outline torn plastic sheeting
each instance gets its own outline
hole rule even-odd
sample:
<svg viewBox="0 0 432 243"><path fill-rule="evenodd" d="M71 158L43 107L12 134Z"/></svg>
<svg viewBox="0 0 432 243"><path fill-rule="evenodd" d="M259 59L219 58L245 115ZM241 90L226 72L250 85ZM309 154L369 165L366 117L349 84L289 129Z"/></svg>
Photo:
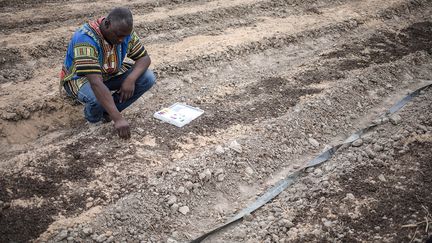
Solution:
<svg viewBox="0 0 432 243"><path fill-rule="evenodd" d="M428 87L432 85L432 83L429 83L429 84L422 86L424 87L419 88L413 92L406 96L401 100L394 105L389 109L387 114L391 114L394 113L399 110L411 100L416 96L423 90Z"/></svg>
<svg viewBox="0 0 432 243"><path fill-rule="evenodd" d="M285 178L277 182L273 187L268 190L254 202L246 208L242 210L232 218L223 225L207 233L190 242L192 243L196 243L200 242L209 236L221 230L243 218L245 216L250 214L267 203L279 194L294 182L297 177L304 171L299 170L289 175Z"/></svg>
<svg viewBox="0 0 432 243"><path fill-rule="evenodd" d="M377 126L377 124L373 124L357 131L340 144L336 145L317 156L312 160L308 162L306 166L294 172L278 182L250 205L242 210L224 224L197 238L190 243L199 243L211 235L221 230L238 221L248 214L250 214L266 204L278 195L288 187L308 168L317 166L329 160L341 146L350 144L360 138L361 136ZM432 85L432 83L428 83L409 94L395 104L385 113L380 117L385 117L398 111L423 90Z"/></svg>

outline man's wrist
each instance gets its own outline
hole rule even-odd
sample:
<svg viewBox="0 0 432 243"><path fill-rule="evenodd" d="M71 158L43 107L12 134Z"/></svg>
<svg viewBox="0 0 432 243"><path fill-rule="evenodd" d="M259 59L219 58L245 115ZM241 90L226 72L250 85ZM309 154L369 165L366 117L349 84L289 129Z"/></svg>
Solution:
<svg viewBox="0 0 432 243"><path fill-rule="evenodd" d="M119 121L119 120L123 119L123 118L120 112L115 112L114 114L110 114L111 119L115 122Z"/></svg>
<svg viewBox="0 0 432 243"><path fill-rule="evenodd" d="M129 75L125 80L124 82L131 83L135 84L133 83L135 83L137 78L132 77L134 76Z"/></svg>

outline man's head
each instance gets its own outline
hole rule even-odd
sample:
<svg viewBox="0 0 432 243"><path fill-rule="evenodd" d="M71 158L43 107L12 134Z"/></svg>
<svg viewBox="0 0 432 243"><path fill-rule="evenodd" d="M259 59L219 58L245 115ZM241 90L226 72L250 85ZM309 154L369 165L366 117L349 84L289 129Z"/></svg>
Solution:
<svg viewBox="0 0 432 243"><path fill-rule="evenodd" d="M133 20L131 11L129 9L121 7L113 9L103 21L101 25L101 31L105 39L111 44L120 44L126 36L130 35L132 31L133 27Z"/></svg>

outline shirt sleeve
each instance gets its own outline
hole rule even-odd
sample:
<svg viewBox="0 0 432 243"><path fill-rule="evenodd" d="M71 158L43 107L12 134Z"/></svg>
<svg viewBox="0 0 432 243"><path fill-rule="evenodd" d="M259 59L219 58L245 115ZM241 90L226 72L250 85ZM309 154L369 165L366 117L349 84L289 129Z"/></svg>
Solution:
<svg viewBox="0 0 432 243"><path fill-rule="evenodd" d="M75 72L77 76L84 76L88 74L102 74L100 65L98 59L98 54L96 49L93 45L86 43L79 43L74 46L74 59L73 59L76 70L76 72Z"/></svg>
<svg viewBox="0 0 432 243"><path fill-rule="evenodd" d="M127 56L130 58L135 61L142 57L147 55L147 52L144 46L141 42L139 37L138 36L134 30L131 35L131 39L128 46L128 51Z"/></svg>

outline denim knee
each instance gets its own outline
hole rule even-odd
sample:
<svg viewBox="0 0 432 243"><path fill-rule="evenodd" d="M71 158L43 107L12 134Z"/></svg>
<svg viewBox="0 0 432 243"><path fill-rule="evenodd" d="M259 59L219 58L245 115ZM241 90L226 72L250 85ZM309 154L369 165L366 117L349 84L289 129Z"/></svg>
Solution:
<svg viewBox="0 0 432 243"><path fill-rule="evenodd" d="M94 123L98 122L102 120L103 116L104 109L96 99L90 99L89 101L85 103L84 114L85 117L89 122Z"/></svg>
<svg viewBox="0 0 432 243"><path fill-rule="evenodd" d="M154 73L149 69L147 69L138 79L136 83L136 85L141 87L143 91L144 92L145 92L151 88L155 83L156 81L156 77Z"/></svg>

